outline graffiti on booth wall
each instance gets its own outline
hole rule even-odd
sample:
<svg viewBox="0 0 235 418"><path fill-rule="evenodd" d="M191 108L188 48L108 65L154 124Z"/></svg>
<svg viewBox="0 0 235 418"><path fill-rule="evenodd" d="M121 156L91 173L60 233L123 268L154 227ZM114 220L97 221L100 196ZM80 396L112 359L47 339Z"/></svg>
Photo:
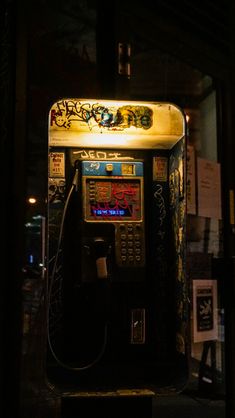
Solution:
<svg viewBox="0 0 235 418"><path fill-rule="evenodd" d="M73 154L79 159L84 160L82 159L95 160L108 160L106 159L113 160L133 160L134 158L135 157L127 156L123 156L121 153L117 152L112 152L92 150L88 150L82 149L83 150L74 151Z"/></svg>
<svg viewBox="0 0 235 418"><path fill-rule="evenodd" d="M51 111L51 117L50 124L60 128L70 129L72 123L77 122L86 123L91 132L93 128L98 127L102 133L103 129L114 131L123 131L124 129L132 127L139 128L146 130L150 128L153 124L153 112L149 107L141 105L126 105L118 107L112 105L109 107L101 103L84 103L74 100L62 100L57 103Z"/></svg>
<svg viewBox="0 0 235 418"><path fill-rule="evenodd" d="M65 201L65 178L49 178L48 197L49 204L50 203L60 203Z"/></svg>
<svg viewBox="0 0 235 418"><path fill-rule="evenodd" d="M159 220L160 226L162 226L165 218L166 216L166 212L165 203L163 195L162 196L163 189L162 185L158 184L156 185L157 189L154 193L154 198L156 199L156 203L159 211Z"/></svg>
<svg viewBox="0 0 235 418"><path fill-rule="evenodd" d="M166 231L165 233L165 227L164 223L166 218L166 213L167 215L165 201L163 194L163 187L161 184L157 183L156 185L156 189L153 194L158 213L158 223L157 232L158 242L156 254L156 258L158 262L158 266L159 274L163 277L165 277L167 270L166 258L165 243L164 243Z"/></svg>

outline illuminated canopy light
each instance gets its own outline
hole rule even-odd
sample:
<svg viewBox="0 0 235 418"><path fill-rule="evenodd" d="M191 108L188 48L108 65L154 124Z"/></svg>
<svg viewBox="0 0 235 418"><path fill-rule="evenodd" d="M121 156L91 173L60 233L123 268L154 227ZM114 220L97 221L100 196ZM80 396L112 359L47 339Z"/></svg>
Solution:
<svg viewBox="0 0 235 418"><path fill-rule="evenodd" d="M108 147L127 148L160 148L169 149L183 137L185 132L185 120L184 116L179 108L173 104L165 103L130 102L126 101L116 102L117 101L86 99L64 99L55 103L50 110L49 119L49 145L54 146L74 146L108 148Z"/></svg>

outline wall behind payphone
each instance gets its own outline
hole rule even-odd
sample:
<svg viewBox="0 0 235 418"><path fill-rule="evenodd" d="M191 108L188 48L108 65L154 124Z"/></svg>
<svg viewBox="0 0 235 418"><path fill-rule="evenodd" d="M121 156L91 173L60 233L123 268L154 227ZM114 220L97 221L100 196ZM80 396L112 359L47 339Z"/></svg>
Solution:
<svg viewBox="0 0 235 418"><path fill-rule="evenodd" d="M66 382L76 382L77 387L88 387L92 385L109 386L114 384L170 386L177 386L179 370L182 375L180 381L187 379L187 365L185 359L187 348L187 291L184 272L185 256L185 172L184 155L185 143L183 138L170 150L86 149L55 147L50 148L50 158L59 158L58 172L49 177L49 267L48 328L49 344L47 358L47 372L49 380L60 384ZM96 224L96 235L104 238L105 243L104 254L107 259L108 277L104 280L82 280L82 259L86 258L92 262L91 249L82 239L81 221L82 217L82 188L81 173L76 187L72 188L76 163L80 167L81 161L96 161L100 156L103 161L111 162L116 159L123 161L142 161L144 168L144 197L143 202L145 229L145 246L146 262L141 271L130 269L124 280L121 272L115 272L115 246L112 223L107 226L102 223ZM133 340L133 323L139 324L136 340ZM91 264L91 271L95 271Z"/></svg>

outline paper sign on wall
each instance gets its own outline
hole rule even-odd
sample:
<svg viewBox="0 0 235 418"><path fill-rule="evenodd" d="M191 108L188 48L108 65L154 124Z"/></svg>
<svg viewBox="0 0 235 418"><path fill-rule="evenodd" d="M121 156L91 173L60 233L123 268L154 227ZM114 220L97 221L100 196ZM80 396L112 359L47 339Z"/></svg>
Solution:
<svg viewBox="0 0 235 418"><path fill-rule="evenodd" d="M153 180L156 181L160 181L165 182L167 181L168 171L168 161L166 157L153 157Z"/></svg>
<svg viewBox="0 0 235 418"><path fill-rule="evenodd" d="M206 159L197 158L198 185L198 215L204 217L219 219L221 219L221 191L220 168L220 164Z"/></svg>
<svg viewBox="0 0 235 418"><path fill-rule="evenodd" d="M217 302L217 280L193 280L193 338L194 342L198 342L214 340L218 340L218 318L217 313L218 309Z"/></svg>
<svg viewBox="0 0 235 418"><path fill-rule="evenodd" d="M64 177L65 175L65 154L62 152L51 152L49 155L49 176L52 177Z"/></svg>

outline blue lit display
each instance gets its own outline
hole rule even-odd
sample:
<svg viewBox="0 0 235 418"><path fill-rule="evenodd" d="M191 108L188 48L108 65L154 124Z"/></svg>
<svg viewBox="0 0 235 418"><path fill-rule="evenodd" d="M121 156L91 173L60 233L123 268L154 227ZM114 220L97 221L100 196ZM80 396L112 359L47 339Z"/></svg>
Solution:
<svg viewBox="0 0 235 418"><path fill-rule="evenodd" d="M124 217L128 216L129 217L131 216L130 209L130 207L126 208L115 209L109 208L93 208L91 209L93 216L111 217L115 216L113 217L119 216Z"/></svg>

